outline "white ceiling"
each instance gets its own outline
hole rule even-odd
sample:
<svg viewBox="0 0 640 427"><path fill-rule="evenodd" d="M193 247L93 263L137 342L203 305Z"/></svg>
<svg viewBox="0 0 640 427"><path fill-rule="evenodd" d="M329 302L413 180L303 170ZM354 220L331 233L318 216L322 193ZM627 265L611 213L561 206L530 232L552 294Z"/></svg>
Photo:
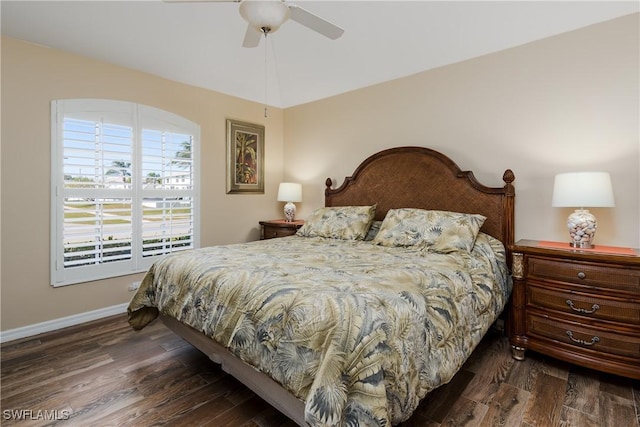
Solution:
<svg viewBox="0 0 640 427"><path fill-rule="evenodd" d="M512 47L639 11L639 1L492 1L291 1L345 29L345 34L334 42L292 21L288 21L257 48L241 48L247 23L239 16L237 3L166 3L162 1L3 1L1 5L1 29L3 35L63 50L246 99L281 107L293 106Z"/></svg>

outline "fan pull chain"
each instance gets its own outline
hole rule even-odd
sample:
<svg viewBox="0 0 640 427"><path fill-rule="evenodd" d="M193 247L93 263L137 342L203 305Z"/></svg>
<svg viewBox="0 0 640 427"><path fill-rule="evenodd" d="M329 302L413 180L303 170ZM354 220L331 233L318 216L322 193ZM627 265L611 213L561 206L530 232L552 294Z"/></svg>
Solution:
<svg viewBox="0 0 640 427"><path fill-rule="evenodd" d="M268 82L267 75L268 70L267 63L267 51L268 53L267 44L267 35L269 31L267 29L263 28L264 35L265 39L264 47L264 101L264 117L267 118L268 116L267 92L267 80Z"/></svg>

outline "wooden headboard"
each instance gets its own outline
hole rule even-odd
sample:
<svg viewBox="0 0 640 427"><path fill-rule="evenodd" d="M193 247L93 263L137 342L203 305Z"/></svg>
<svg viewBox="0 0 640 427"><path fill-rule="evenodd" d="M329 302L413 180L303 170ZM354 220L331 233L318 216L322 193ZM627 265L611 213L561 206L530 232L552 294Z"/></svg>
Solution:
<svg viewBox="0 0 640 427"><path fill-rule="evenodd" d="M504 187L488 187L479 183L471 171L462 171L451 159L439 152L423 147L398 147L385 150L372 155L362 162L356 169L352 176L346 178L340 188L332 189L332 180L327 177L325 193L325 206L373 205L377 203L376 220L382 220L390 208L416 208L481 214L488 218L480 230L501 240L507 249L514 243L514 206L515 190L512 182L516 179L510 168L503 173Z"/></svg>

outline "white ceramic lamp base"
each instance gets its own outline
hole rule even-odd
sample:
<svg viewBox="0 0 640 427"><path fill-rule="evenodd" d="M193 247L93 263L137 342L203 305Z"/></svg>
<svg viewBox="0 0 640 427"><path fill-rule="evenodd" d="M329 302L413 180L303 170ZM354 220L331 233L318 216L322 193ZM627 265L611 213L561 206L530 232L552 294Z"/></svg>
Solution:
<svg viewBox="0 0 640 427"><path fill-rule="evenodd" d="M295 218L296 211L296 207L294 203L290 202L287 202L284 207L284 212L285 220L288 222L293 222Z"/></svg>
<svg viewBox="0 0 640 427"><path fill-rule="evenodd" d="M593 248L593 241L597 227L596 217L587 210L582 209L578 209L568 216L567 224L570 236L570 246L578 248L584 248L586 249Z"/></svg>

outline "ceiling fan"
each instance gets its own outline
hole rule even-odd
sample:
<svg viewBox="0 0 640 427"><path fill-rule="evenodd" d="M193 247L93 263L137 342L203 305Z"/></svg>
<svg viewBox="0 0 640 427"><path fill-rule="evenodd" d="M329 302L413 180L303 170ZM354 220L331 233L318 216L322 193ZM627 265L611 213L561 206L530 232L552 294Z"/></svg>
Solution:
<svg viewBox="0 0 640 427"><path fill-rule="evenodd" d="M229 2L240 3L239 8L240 15L248 22L248 26L243 43L243 47L258 47L261 37L274 32L285 22L290 19L333 40L338 38L344 33L343 29L295 4L289 3L284 0L163 0L167 2Z"/></svg>

